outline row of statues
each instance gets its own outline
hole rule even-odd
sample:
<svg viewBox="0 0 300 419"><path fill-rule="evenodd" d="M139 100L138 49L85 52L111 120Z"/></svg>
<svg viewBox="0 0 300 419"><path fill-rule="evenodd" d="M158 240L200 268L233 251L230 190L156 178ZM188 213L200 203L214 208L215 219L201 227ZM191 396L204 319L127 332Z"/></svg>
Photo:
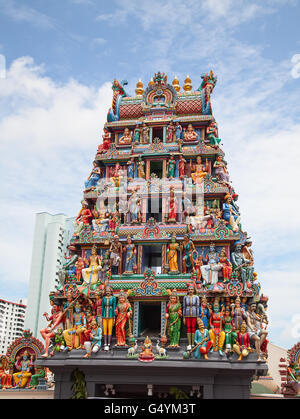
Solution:
<svg viewBox="0 0 300 419"><path fill-rule="evenodd" d="M194 143L199 140L199 132L196 131L191 123L184 127L177 121L170 121L168 125L166 125L166 142L169 143L177 142ZM144 145L149 144L150 138L150 127L144 122L135 127L132 132L127 126L122 134L118 139L117 145L124 146L128 146L133 144L137 145L141 144ZM221 140L218 136L218 129L216 121L213 119L205 130L206 135L205 142L208 145L212 147L217 148ZM102 137L102 143L98 148L98 154L105 154L110 149L112 142L111 133L107 127L105 127ZM163 141L161 137L159 141Z"/></svg>
<svg viewBox="0 0 300 419"><path fill-rule="evenodd" d="M257 278L254 269L254 261L251 238L242 243L238 242L231 253L224 247L217 251L215 244L211 242L205 254L203 247L197 250L192 239L186 234L181 242L177 242L176 235L172 236L170 242L166 247L166 264L165 268L168 274L172 275L192 273L197 277L197 284L201 287L207 287L218 292L218 283L223 282L229 282L233 274L242 284L243 291L247 291L248 286ZM69 245L69 256L64 255L67 261L59 272L60 289L72 281L78 285L80 290L88 293L100 284L105 285L112 275L132 275L138 272L137 253L137 247L129 235L124 245L116 234L111 241L109 247L104 249L102 254L98 255L97 246L93 245L88 256L79 256L75 245Z"/></svg>
<svg viewBox="0 0 300 419"><path fill-rule="evenodd" d="M187 349L189 356L193 351L195 359L200 359L202 354L205 360L210 352L218 352L221 357L226 353L237 352L240 361L251 352L256 351L257 355L257 361L263 361L267 350L267 326L268 322L265 303L267 299L257 302L238 297L234 299L229 297L213 298L200 297L195 291L194 285L190 284L181 303L176 290L171 291L165 314L165 331L162 336L167 335L169 342L168 349L174 349L179 347L182 330L182 323L185 327L188 344ZM81 294L75 298L72 289L67 293L66 302L52 300L52 308L51 317L45 312L45 316L50 323L47 327L41 330L41 334L45 341L45 352L42 357L54 356L55 352L68 351L75 349L85 349L84 358L89 358L92 353L97 353L102 347L102 338L104 351L109 351L112 347L112 336L115 331L116 348L128 348L127 337L131 346L135 341L132 332L132 306L128 299L131 292L120 292L118 298L114 295L112 287L108 285L103 290L97 289L93 297L84 298Z"/></svg>
<svg viewBox="0 0 300 419"><path fill-rule="evenodd" d="M196 156L195 162L190 158L188 162L181 153L177 160L172 153L166 163L166 170L165 177L170 180L176 179L181 180L186 180L191 179L192 184L200 185L206 177L210 174L213 168L213 177L221 184L230 188L230 180L227 168L227 164L221 152L217 156L211 168L208 158L203 163L201 155ZM85 184L85 192L97 189L100 180L105 181L105 186L109 185L118 188L125 183L134 179L146 179L145 162L141 156L136 157L130 157L126 163L121 165L118 161L113 166L109 166L108 169L99 166L96 160L93 163L93 167ZM155 171L149 175L151 180L159 178Z"/></svg>

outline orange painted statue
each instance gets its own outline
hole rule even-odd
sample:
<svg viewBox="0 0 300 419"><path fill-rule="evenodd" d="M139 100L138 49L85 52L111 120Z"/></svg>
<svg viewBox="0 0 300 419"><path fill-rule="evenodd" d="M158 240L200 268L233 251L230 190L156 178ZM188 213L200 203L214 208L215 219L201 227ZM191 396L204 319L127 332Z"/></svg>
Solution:
<svg viewBox="0 0 300 419"><path fill-rule="evenodd" d="M9 373L8 364L8 360L6 356L1 356L0 361L0 379L1 387L2 389L11 388L11 376Z"/></svg>
<svg viewBox="0 0 300 419"><path fill-rule="evenodd" d="M119 298L117 306L115 311L116 317L115 328L117 341L116 346L119 347L127 347L126 340L126 327L127 321L129 324L129 330L130 328L130 318L132 314L132 310L131 305L128 301L125 293L121 292Z"/></svg>

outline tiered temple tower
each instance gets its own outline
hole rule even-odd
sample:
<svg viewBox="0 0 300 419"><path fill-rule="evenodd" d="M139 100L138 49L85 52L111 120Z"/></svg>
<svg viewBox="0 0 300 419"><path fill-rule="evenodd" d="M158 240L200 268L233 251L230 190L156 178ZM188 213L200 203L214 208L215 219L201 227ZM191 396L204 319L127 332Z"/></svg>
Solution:
<svg viewBox="0 0 300 419"><path fill-rule="evenodd" d="M265 372L263 365L266 352L265 310L266 298L260 295L260 286L255 272L250 240L242 229L236 195L230 179L219 138L217 124L213 116L210 98L217 80L212 71L202 76L200 88L194 89L188 75L181 90L177 76L170 85L164 73L157 72L145 88L141 80L137 84L134 98L128 96L124 87L127 83L114 80L112 106L108 113L104 129L102 144L98 147L92 170L85 184L81 209L75 223L75 231L69 247L70 254L64 269L60 272L61 284L49 297L64 303L70 294L79 303L84 316L87 306L93 307L99 297L103 298L101 311L92 313L101 323L104 350L97 352L96 358L113 356L114 348L119 349L149 337L158 339L162 348L167 348L169 359L178 360L178 374L185 375L180 364L201 358L229 362L237 336L243 325L247 327L252 347L258 362L252 362L248 379L260 368L260 374ZM210 349L196 354L197 330L201 322L208 331ZM102 308L112 298L124 298L120 304L126 301L126 319L118 321L118 305ZM216 397L219 391L203 385L205 397ZM260 323L261 333L256 336L251 329L251 320ZM118 357L126 358L127 351L118 351ZM107 320L114 317L117 321L113 327ZM240 362L248 358L238 352ZM126 332L125 343L121 338L122 330Z"/></svg>

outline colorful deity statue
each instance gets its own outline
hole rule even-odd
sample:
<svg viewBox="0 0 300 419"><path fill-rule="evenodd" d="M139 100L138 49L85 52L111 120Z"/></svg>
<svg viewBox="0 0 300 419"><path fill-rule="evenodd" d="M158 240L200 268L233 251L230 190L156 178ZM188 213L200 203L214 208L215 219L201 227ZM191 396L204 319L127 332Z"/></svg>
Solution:
<svg viewBox="0 0 300 419"><path fill-rule="evenodd" d="M104 254L102 261L101 268L99 271L99 278L101 282L102 286L104 283L105 285L108 280L108 275L110 274L111 270L111 264L110 255L109 251L106 251Z"/></svg>
<svg viewBox="0 0 300 419"><path fill-rule="evenodd" d="M237 353L239 356L238 361L240 361L244 358L248 356L248 355L251 350L249 333L247 331L247 326L245 322L243 322L241 326L240 330L237 334L236 341L233 345L233 351Z"/></svg>
<svg viewBox="0 0 300 419"><path fill-rule="evenodd" d="M45 357L45 358L49 356L49 352L48 354L50 344L53 337L54 339L58 329L62 329L64 328L63 321L64 314L61 307L60 303L56 302L54 303L52 310L52 314L49 318L47 313L44 313L45 316L50 323L47 327L41 330L40 332L45 341L45 353L40 357Z"/></svg>
<svg viewBox="0 0 300 419"><path fill-rule="evenodd" d="M111 174L111 179L115 187L118 188L120 187L121 181L122 180L124 176L123 175L123 170L120 164L119 165L118 161L112 169Z"/></svg>
<svg viewBox="0 0 300 419"><path fill-rule="evenodd" d="M120 270L121 263L122 257L122 244L120 243L118 235L115 235L109 249L110 254L111 268L112 274L118 274Z"/></svg>
<svg viewBox="0 0 300 419"><path fill-rule="evenodd" d="M75 262L76 274L76 280L77 284L81 284L82 276L82 271L85 267L85 264L83 258L79 256L77 261Z"/></svg>
<svg viewBox="0 0 300 419"><path fill-rule="evenodd" d="M98 165L97 161L94 161L93 164L93 168L86 182L85 183L85 188L86 192L88 190L95 189L98 182L101 177L101 170L99 166Z"/></svg>
<svg viewBox="0 0 300 419"><path fill-rule="evenodd" d="M3 354L0 358L0 384L2 389L12 388L11 387L12 383L11 382L11 376L9 373L9 369L8 358L4 355Z"/></svg>
<svg viewBox="0 0 300 419"><path fill-rule="evenodd" d="M95 292L95 297L92 304L92 309L94 317L98 326L101 326L102 324L101 312L102 310L102 295L100 290L98 288Z"/></svg>
<svg viewBox="0 0 300 419"><path fill-rule="evenodd" d="M220 183L226 186L229 186L230 188L230 180L229 175L227 169L227 165L224 160L222 154L219 154L216 159L216 160L213 165L213 166L215 170L215 176Z"/></svg>
<svg viewBox="0 0 300 419"><path fill-rule="evenodd" d="M211 312L209 308L208 307L207 300L205 296L204 295L201 299L201 302L199 310L199 317L203 322L204 324L204 326L207 330L209 327L209 321L211 314Z"/></svg>
<svg viewBox="0 0 300 419"><path fill-rule="evenodd" d="M133 139L133 140L135 144L139 144L140 142L141 134L141 130L138 124L134 130Z"/></svg>
<svg viewBox="0 0 300 419"><path fill-rule="evenodd" d="M243 246L242 247L242 253L246 260L247 259L249 261L247 265L247 270L248 278L246 278L250 281L252 280L254 271L254 259L253 252L251 248L252 244L252 242L250 238L247 238Z"/></svg>
<svg viewBox="0 0 300 419"><path fill-rule="evenodd" d="M175 128L176 140L180 140L182 136L182 127L178 121L175 124Z"/></svg>
<svg viewBox="0 0 300 419"><path fill-rule="evenodd" d="M205 166L202 162L201 156L197 156L196 160L196 164L193 167L193 173L191 174L194 184L200 184L202 183L204 178L207 176L209 167L208 161L206 158L206 161Z"/></svg>
<svg viewBox="0 0 300 419"><path fill-rule="evenodd" d="M226 194L224 198L225 199L225 203L223 203L223 219L228 222L228 226L235 232L239 231L240 225L240 215L233 205L232 202L232 197L230 194Z"/></svg>
<svg viewBox="0 0 300 419"><path fill-rule="evenodd" d="M174 190L174 187L171 187L170 190L170 195L167 201L168 214L167 219L168 222L174 223L177 221L177 217L178 207L177 201Z"/></svg>
<svg viewBox="0 0 300 419"><path fill-rule="evenodd" d="M195 290L193 285L188 285L187 295L183 299L183 321L187 329L188 346L186 350L191 350L194 343L194 338L197 325L197 318L199 318L199 314L200 302L199 296L195 294Z"/></svg>
<svg viewBox="0 0 300 419"><path fill-rule="evenodd" d="M28 352L26 349L23 354L22 359L21 361L15 364L17 370L19 370L19 371L13 374L13 381L15 385L15 388L22 388L26 387L27 384L31 377L32 373L30 372L32 367Z"/></svg>
<svg viewBox="0 0 300 419"><path fill-rule="evenodd" d="M63 329L62 328L58 328L54 339L54 345L53 352L50 354L52 355L56 352L62 352L66 350L66 345L63 333Z"/></svg>
<svg viewBox="0 0 300 419"><path fill-rule="evenodd" d="M97 324L97 322L94 317L91 321L90 340L84 342L84 347L86 351L86 353L83 358L88 358L90 357L92 353L96 353L100 350L101 346L102 333L102 329L101 325Z"/></svg>
<svg viewBox="0 0 300 419"><path fill-rule="evenodd" d="M133 179L135 176L135 162L134 157L132 157L128 160L127 165L127 173L128 179Z"/></svg>
<svg viewBox="0 0 300 419"><path fill-rule="evenodd" d="M119 142L120 145L130 145L132 141L132 132L128 129L130 128L125 128L123 135L120 137Z"/></svg>
<svg viewBox="0 0 300 419"><path fill-rule="evenodd" d="M127 299L127 295L122 291L119 296L118 303L116 307L115 313L116 317L115 328L116 337L117 341L116 346L119 347L129 347L126 343L126 325L129 324L130 326L130 319L132 315L132 310L131 305Z"/></svg>
<svg viewBox="0 0 300 419"><path fill-rule="evenodd" d="M138 190L134 188L128 202L128 206L130 222L133 223L139 223L141 220L141 199L138 194Z"/></svg>
<svg viewBox="0 0 300 419"><path fill-rule="evenodd" d="M195 359L200 359L201 355L203 355L204 359L208 361L208 357L207 355L209 352L213 344L212 340L210 340L209 332L207 328L205 326L203 321L199 319L198 324L198 328L195 333L194 343L196 347L194 351L194 355Z"/></svg>
<svg viewBox="0 0 300 419"><path fill-rule="evenodd" d="M209 145L214 148L217 148L221 140L222 139L218 138L218 129L216 121L213 119L211 123L209 125L206 130L207 136L207 140L209 141Z"/></svg>
<svg viewBox="0 0 300 419"><path fill-rule="evenodd" d="M168 245L167 252L167 262L169 270L168 271L169 274L175 274L179 273L178 262L178 251L180 251L180 247L179 243L176 242L176 234L174 234L171 239L171 243Z"/></svg>
<svg viewBox="0 0 300 419"><path fill-rule="evenodd" d="M139 355L139 356L138 360L142 362L152 362L155 358L155 357L152 351L153 349L152 343L150 338L147 336L142 347L142 351Z"/></svg>
<svg viewBox="0 0 300 419"><path fill-rule="evenodd" d="M180 332L181 326L182 310L176 290L173 290L170 295L170 298L166 308L166 312L165 317L167 324L168 335L170 343L169 344L169 348L174 348L179 347Z"/></svg>
<svg viewBox="0 0 300 419"><path fill-rule="evenodd" d="M224 322L225 342L225 353L231 352L233 350L233 346L236 340L237 335L235 331L233 330L231 313L229 307L228 307L223 311L225 311Z"/></svg>
<svg viewBox="0 0 300 419"><path fill-rule="evenodd" d="M145 121L142 126L142 144L148 144L149 142L149 136L150 128L146 125Z"/></svg>
<svg viewBox="0 0 300 419"><path fill-rule="evenodd" d="M145 176L145 171L144 166L145 168L145 162L143 161L141 156L139 156L137 164L138 168L137 167L138 174L138 178L140 178L145 179L146 175Z"/></svg>
<svg viewBox="0 0 300 419"><path fill-rule="evenodd" d="M101 313L103 328L104 346L104 350L107 351L110 349L112 335L112 331L115 319L116 303L116 298L113 294L113 290L110 286L106 286L105 290L105 294L102 300L102 309Z"/></svg>
<svg viewBox="0 0 300 419"><path fill-rule="evenodd" d="M98 233L102 233L108 230L109 224L109 215L103 199L100 199L96 208L96 205L93 214L94 218L92 221L93 229Z"/></svg>
<svg viewBox="0 0 300 419"><path fill-rule="evenodd" d="M176 128L175 127L172 121L170 121L169 125L167 127L167 142L170 143L174 141L174 136Z"/></svg>
<svg viewBox="0 0 300 419"><path fill-rule="evenodd" d="M67 346L69 350L76 349L84 348L84 344L85 338L84 333L87 328L87 322L86 317L79 302L80 301L76 301L74 308L73 320L73 327L69 329L64 330L63 335Z"/></svg>
<svg viewBox="0 0 300 419"><path fill-rule="evenodd" d="M189 271L195 271L195 266L194 259L193 255L196 253L198 255L193 242L189 237L188 235L185 235L182 243L180 247L180 248L183 253L182 263L183 273L187 273Z"/></svg>
<svg viewBox="0 0 300 419"><path fill-rule="evenodd" d="M76 267L75 265L78 259L78 256L76 252L76 247L70 244L67 248L69 252L69 253L68 257L65 253L64 258L68 261L64 263L62 267L58 272L58 276L60 284L57 288L62 289L66 283L69 278L70 275L76 275Z"/></svg>
<svg viewBox="0 0 300 419"><path fill-rule="evenodd" d="M189 142L193 142L197 140L198 136L197 132L194 129L192 124L188 124L188 125L187 129L184 129L184 135L183 133L184 139L184 141Z"/></svg>
<svg viewBox="0 0 300 419"><path fill-rule="evenodd" d="M261 317L256 314L256 303L252 302L249 306L249 310L247 314L247 319L246 319L250 341L254 341L255 348L257 353L257 361L262 363L263 359L261 357L261 347L266 339L268 333L266 329L262 325Z"/></svg>
<svg viewBox="0 0 300 419"><path fill-rule="evenodd" d="M44 367L34 365L33 370L34 368L34 372L31 376L28 389L35 390L39 383L39 379L42 379L46 377L46 372Z"/></svg>
<svg viewBox="0 0 300 419"><path fill-rule="evenodd" d="M98 153L101 154L106 153L109 149L111 145L111 134L107 128L104 128L104 133L102 136L103 141L101 145L99 145L98 149Z"/></svg>
<svg viewBox="0 0 300 419"><path fill-rule="evenodd" d="M236 332L241 329L240 328L242 323L247 317L247 315L244 310L241 306L241 302L240 297L237 297L234 304L232 307L231 311L232 321L233 327Z"/></svg>
<svg viewBox="0 0 300 419"><path fill-rule="evenodd" d="M99 280L99 272L101 268L102 264L102 261L100 256L98 256L97 251L97 247L94 245L91 250L91 255L87 258L89 259L85 259L85 262L88 267L89 268L82 269L83 287L81 292L85 292L85 293L89 294L91 290L95 289L97 284Z"/></svg>
<svg viewBox="0 0 300 419"><path fill-rule="evenodd" d="M75 298L74 300L73 291L70 289L68 289L66 297L66 302L65 302L63 307L64 313L64 329L69 329L73 327L74 323L74 317L73 319L74 310Z"/></svg>
<svg viewBox="0 0 300 419"><path fill-rule="evenodd" d="M174 178L175 176L176 163L175 159L173 155L171 155L167 165L168 172L168 178Z"/></svg>
<svg viewBox="0 0 300 419"><path fill-rule="evenodd" d="M205 257L207 264L201 266L201 271L204 282L203 280L204 285L205 284L216 285L218 282L218 276L219 272L222 268L222 264L220 262L218 253L216 251L215 246L216 245L212 244L209 247L209 251Z"/></svg>
<svg viewBox="0 0 300 419"><path fill-rule="evenodd" d="M89 225L90 224L93 217L91 212L86 201L82 201L82 207L79 213L74 222L74 236L79 236L79 235L84 228L84 227Z"/></svg>
<svg viewBox="0 0 300 419"><path fill-rule="evenodd" d="M231 254L232 262L233 266L233 270L238 273L243 285L243 291L246 291L247 289L248 270L249 260L245 258L242 252L242 247L240 243L236 243L235 249Z"/></svg>
<svg viewBox="0 0 300 419"><path fill-rule="evenodd" d="M186 161L183 156L182 153L179 157L178 165L179 177L181 179L183 179L185 177L185 173Z"/></svg>
<svg viewBox="0 0 300 419"><path fill-rule="evenodd" d="M209 334L210 338L213 343L213 349L216 353L217 350L222 357L223 354L222 350L224 345L225 340L224 323L224 317L222 313L220 311L219 304L218 300L215 300L213 307L213 312L210 318L210 327Z"/></svg>
<svg viewBox="0 0 300 419"><path fill-rule="evenodd" d="M136 253L137 253L135 244L132 243L132 240L130 236L128 236L126 245L123 248L125 256L125 260L124 271L125 274L131 274L135 272L137 267L136 266Z"/></svg>
<svg viewBox="0 0 300 419"><path fill-rule="evenodd" d="M222 248L220 254L219 262L220 262L222 266L222 270L223 276L224 281L228 281L230 279L232 272L232 265L226 254L226 249L224 248Z"/></svg>

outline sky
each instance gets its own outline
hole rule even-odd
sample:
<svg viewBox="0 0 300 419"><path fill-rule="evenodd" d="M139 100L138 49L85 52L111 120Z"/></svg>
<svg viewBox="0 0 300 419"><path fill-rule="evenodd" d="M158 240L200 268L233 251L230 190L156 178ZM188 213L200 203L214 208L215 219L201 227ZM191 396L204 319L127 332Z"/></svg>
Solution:
<svg viewBox="0 0 300 419"><path fill-rule="evenodd" d="M300 163L300 43L299 29L300 5L298 0L163 0L113 0L109 1L85 0L0 0L0 173L2 196L0 203L1 222L0 227L0 297L13 301L27 297L35 214L44 211L74 216L79 212L84 182L88 176L112 99L111 84L114 78L128 81L127 92L133 96L138 79L142 80L145 86L156 71L166 72L170 83L176 75L182 87L188 74L195 89L201 85L201 75L212 69L219 79L212 95L212 105L231 179L238 195L243 228L252 239L256 269L263 293L269 296L269 338L273 343L288 349L300 339L300 239L299 193Z"/></svg>

